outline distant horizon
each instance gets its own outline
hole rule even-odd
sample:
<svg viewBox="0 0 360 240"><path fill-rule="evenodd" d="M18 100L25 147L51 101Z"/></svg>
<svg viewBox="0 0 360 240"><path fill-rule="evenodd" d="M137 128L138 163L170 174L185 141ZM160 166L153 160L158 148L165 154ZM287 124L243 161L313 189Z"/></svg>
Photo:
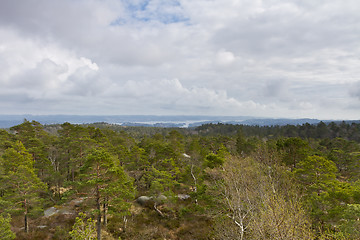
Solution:
<svg viewBox="0 0 360 240"><path fill-rule="evenodd" d="M84 0L38 1L0 1L0 112L12 114L33 113L37 115L94 115L147 115L170 116L192 115L213 116L253 116L257 118L320 119L345 120L360 119L360 30L360 1L351 0L346 4L337 0L317 1L310 0L298 1L279 0L275 1L224 0L202 1L88 1Z"/></svg>
<svg viewBox="0 0 360 240"><path fill-rule="evenodd" d="M25 116L68 116L91 117L121 117L119 116L128 117L142 116L145 117L197 117L195 118L204 117L209 117L222 118L220 117L228 118L232 118L255 119L287 119L291 120L302 119L312 119L316 120L335 121L343 121L341 120L350 121L355 121L360 120L360 118L356 119L357 118L350 118L348 119L344 118L334 119L328 118L306 117L281 117L283 116L275 117L261 116L239 115L218 115L212 114L214 115L208 114L204 115L200 114L199 115L193 114L74 114L62 113L40 114L33 113L15 114L8 114L0 113L0 116L16 116L20 117Z"/></svg>

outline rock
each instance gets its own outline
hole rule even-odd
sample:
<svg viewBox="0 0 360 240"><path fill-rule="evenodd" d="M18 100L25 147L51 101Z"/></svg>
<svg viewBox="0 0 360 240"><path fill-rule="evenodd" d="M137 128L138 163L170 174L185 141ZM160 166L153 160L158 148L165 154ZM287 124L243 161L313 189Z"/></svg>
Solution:
<svg viewBox="0 0 360 240"><path fill-rule="evenodd" d="M58 209L54 207L51 207L49 208L44 211L44 215L45 217L49 217L59 212L59 211Z"/></svg>
<svg viewBox="0 0 360 240"><path fill-rule="evenodd" d="M184 194L178 194L177 196L179 200L186 200L190 198L190 195Z"/></svg>
<svg viewBox="0 0 360 240"><path fill-rule="evenodd" d="M138 203L141 205L142 205L147 202L151 200L151 198L147 196L141 196L137 198L136 201Z"/></svg>
<svg viewBox="0 0 360 240"><path fill-rule="evenodd" d="M82 203L84 202L84 198L80 198L72 200L69 204L71 206L72 205L76 207L79 207L81 204Z"/></svg>
<svg viewBox="0 0 360 240"><path fill-rule="evenodd" d="M51 207L49 208L44 211L44 215L45 217L49 217L55 215L55 214L70 215L74 215L75 213L75 211L73 210L67 209L69 208L64 208L58 209L54 207Z"/></svg>
<svg viewBox="0 0 360 240"><path fill-rule="evenodd" d="M140 205L144 207L152 207L154 205L154 201L151 197L145 196L140 196L140 197L136 199L136 202Z"/></svg>
<svg viewBox="0 0 360 240"><path fill-rule="evenodd" d="M75 211L65 208L61 209L57 212L60 214L65 215L74 215L75 213Z"/></svg>
<svg viewBox="0 0 360 240"><path fill-rule="evenodd" d="M167 199L168 198L164 195L161 194L157 196L154 200L155 201L157 205L163 204Z"/></svg>

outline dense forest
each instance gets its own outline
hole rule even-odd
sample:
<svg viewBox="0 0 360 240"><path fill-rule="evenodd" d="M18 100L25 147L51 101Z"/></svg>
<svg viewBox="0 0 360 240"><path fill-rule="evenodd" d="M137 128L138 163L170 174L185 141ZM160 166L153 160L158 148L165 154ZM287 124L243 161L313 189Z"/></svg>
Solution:
<svg viewBox="0 0 360 240"><path fill-rule="evenodd" d="M173 128L125 127L103 123L80 125L66 123L59 125L42 125L35 121L24 120L22 124L0 131L0 239L217 239L360 239L360 124L347 122L278 126L253 126L222 124L209 124L189 129Z"/></svg>

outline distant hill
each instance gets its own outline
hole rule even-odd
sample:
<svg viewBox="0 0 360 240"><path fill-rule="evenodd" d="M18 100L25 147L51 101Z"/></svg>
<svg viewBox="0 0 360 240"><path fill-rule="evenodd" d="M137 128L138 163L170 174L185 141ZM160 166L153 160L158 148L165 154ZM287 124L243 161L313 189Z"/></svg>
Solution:
<svg viewBox="0 0 360 240"><path fill-rule="evenodd" d="M0 128L8 128L22 123L26 119L30 121L34 120L46 125L53 124L60 124L67 122L74 124L81 124L101 122L113 124L118 124L124 126L138 126L161 127L180 127L184 128L191 127L195 127L210 123L221 123L236 124L251 125L268 126L277 125L281 126L286 125L301 125L306 123L313 124L318 124L321 120L315 119L287 119L283 118L279 119L263 118L258 118L246 116L169 116L143 115L111 115L107 116L93 115L0 115ZM323 120L323 122L330 122L333 120ZM360 121L345 121L348 122L360 122Z"/></svg>

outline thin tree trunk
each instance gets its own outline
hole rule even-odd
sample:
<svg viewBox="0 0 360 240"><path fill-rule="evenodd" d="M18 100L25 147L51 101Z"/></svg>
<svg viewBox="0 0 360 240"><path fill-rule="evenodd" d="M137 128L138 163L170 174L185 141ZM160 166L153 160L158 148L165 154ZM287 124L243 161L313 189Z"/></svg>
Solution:
<svg viewBox="0 0 360 240"><path fill-rule="evenodd" d="M74 173L75 175L74 166L71 170L71 175L73 183L75 180L75 178Z"/></svg>
<svg viewBox="0 0 360 240"><path fill-rule="evenodd" d="M191 168L191 175L194 181L194 192L197 193L197 180L194 174L193 173L193 169L194 165L192 163ZM196 206L198 203L198 201L196 197L195 200Z"/></svg>
<svg viewBox="0 0 360 240"><path fill-rule="evenodd" d="M104 198L103 209L103 224L106 228L107 224L107 198Z"/></svg>
<svg viewBox="0 0 360 240"><path fill-rule="evenodd" d="M70 174L70 150L67 150L67 160L66 164L67 170L67 180L69 181L71 180L70 177L71 179Z"/></svg>
<svg viewBox="0 0 360 240"><path fill-rule="evenodd" d="M96 186L96 204L98 212L97 221L97 239L100 240L101 240L101 204L100 200L101 198L99 189L99 185L97 183ZM96 171L97 177L99 180L100 174L100 167L98 162L97 164Z"/></svg>
<svg viewBox="0 0 360 240"><path fill-rule="evenodd" d="M124 225L123 232L127 231L126 230L128 220L126 216L124 216L123 219Z"/></svg>
<svg viewBox="0 0 360 240"><path fill-rule="evenodd" d="M70 164L71 163L67 162L67 180L70 181Z"/></svg>
<svg viewBox="0 0 360 240"><path fill-rule="evenodd" d="M98 212L97 221L97 239L100 240L101 240L101 210L100 197L99 188L97 185L96 192L96 204Z"/></svg>
<svg viewBox="0 0 360 240"><path fill-rule="evenodd" d="M24 229L27 234L28 232L28 224L27 213L25 213L24 218L24 228L26 229Z"/></svg>
<svg viewBox="0 0 360 240"><path fill-rule="evenodd" d="M24 203L25 210L24 217L24 229L27 234L28 232L28 224L27 209L27 202L25 198Z"/></svg>

